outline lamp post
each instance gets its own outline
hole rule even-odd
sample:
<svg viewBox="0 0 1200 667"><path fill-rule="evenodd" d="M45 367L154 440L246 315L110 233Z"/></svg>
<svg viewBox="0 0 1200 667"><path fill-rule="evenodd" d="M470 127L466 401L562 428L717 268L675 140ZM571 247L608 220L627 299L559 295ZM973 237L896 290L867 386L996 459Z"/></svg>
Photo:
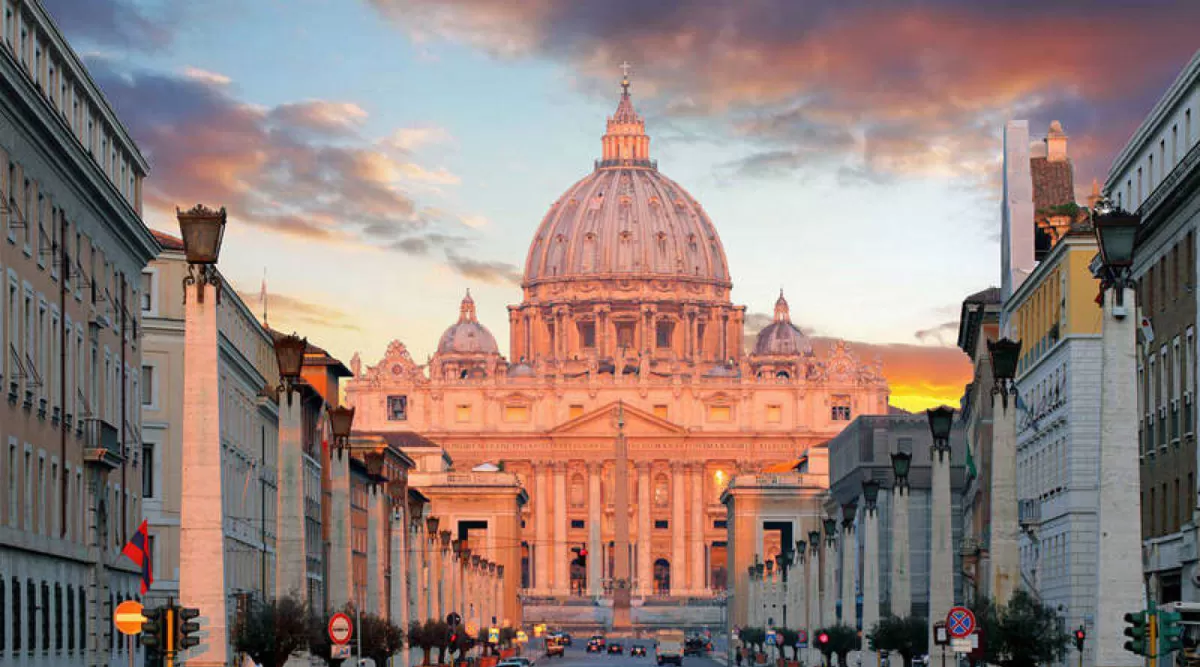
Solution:
<svg viewBox="0 0 1200 667"><path fill-rule="evenodd" d="M330 505L328 589L330 607L340 608L351 602L362 606L355 589L353 573L353 547L351 531L351 486L349 461L350 455L349 440L355 409L329 406L325 414L331 440L327 458L329 469ZM299 386L298 377L307 344L293 335L277 339L276 351L281 361L281 375L286 365L288 374L283 376L283 390L287 392L290 406L292 389Z"/></svg>
<svg viewBox="0 0 1200 667"><path fill-rule="evenodd" d="M1100 412L1098 541L1096 555L1098 561L1096 586L1095 663L1098 667L1122 667L1140 663L1133 654L1125 651L1119 631L1123 624L1123 611L1141 609L1143 598L1141 563L1141 523L1137 429L1135 318L1127 317L1127 302L1133 303L1135 295L1131 270L1140 218L1102 201L1092 216L1100 250L1099 261L1093 261L1093 272L1101 281L1103 307L1102 328L1102 367Z"/></svg>
<svg viewBox="0 0 1200 667"><path fill-rule="evenodd" d="M911 615L911 584L909 580L911 552L909 529L909 498L910 494L908 478L912 457L910 452L896 452L891 454L893 481L892 487L891 550L889 583L890 591L890 610L892 615L903 618Z"/></svg>
<svg viewBox="0 0 1200 667"><path fill-rule="evenodd" d="M183 280L184 302L184 346L179 576L180 600L184 606L198 608L207 621L204 628L208 634L206 644L187 650L187 664L203 667L225 665L229 651L225 562L224 511L222 489L222 455L220 421L219 335L218 306L222 287L216 267L226 222L226 212L198 205L187 211L176 211L189 270Z"/></svg>
<svg viewBox="0 0 1200 667"><path fill-rule="evenodd" d="M992 454L990 461L990 492L989 541L990 577L988 593L999 606L1005 606L1020 582L1019 529L1018 503L1016 480L1016 393L1015 376L1022 346L1021 342L1003 338L987 343L994 383L992 390L993 423ZM1014 399L1011 409L1009 403L1010 394Z"/></svg>
<svg viewBox="0 0 1200 667"><path fill-rule="evenodd" d="M809 637L810 664L819 664L811 660L819 661L819 653L812 638L822 624L820 592L821 535L820 531L810 531L808 535L809 553L807 568L806 603L806 627Z"/></svg>
<svg viewBox="0 0 1200 667"><path fill-rule="evenodd" d="M293 334L274 336L273 343L279 377L278 386L264 390L272 393L279 402L279 431L276 456L278 471L276 517L276 591L280 594L290 594L309 604L316 604L317 600L308 600L306 522L305 512L306 502L304 490L305 462L304 401L294 402L292 397L302 384L301 375L307 341ZM282 394L287 401L278 400Z"/></svg>
<svg viewBox="0 0 1200 667"><path fill-rule="evenodd" d="M864 636L871 631L880 619L879 598L879 538L877 504L881 484L871 477L862 482L863 518L863 559L862 592L863 607L862 616L862 631ZM878 655L870 651L864 656L866 664L878 663Z"/></svg>
<svg viewBox="0 0 1200 667"><path fill-rule="evenodd" d="M931 493L931 552L929 586L929 646L935 646L933 623L945 619L953 603L952 506L950 490L950 477L951 455L950 437L955 410L945 406L926 410L933 443L931 449L932 486ZM930 667L945 667L945 656L930 653Z"/></svg>

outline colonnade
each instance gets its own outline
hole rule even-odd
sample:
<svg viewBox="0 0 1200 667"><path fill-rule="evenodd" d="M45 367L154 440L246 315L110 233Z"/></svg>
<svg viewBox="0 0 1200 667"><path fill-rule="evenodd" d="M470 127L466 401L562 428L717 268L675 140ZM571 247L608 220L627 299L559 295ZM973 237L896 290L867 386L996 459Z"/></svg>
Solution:
<svg viewBox="0 0 1200 667"><path fill-rule="evenodd" d="M408 525L408 547L406 551L408 591L406 609L412 620L445 620L452 612L459 614L465 627L480 629L502 624L507 620L504 615L502 590L505 568L474 551L461 540L454 539L450 530L439 530L441 522L438 516L415 517Z"/></svg>
<svg viewBox="0 0 1200 667"><path fill-rule="evenodd" d="M660 592L654 590L654 562L661 557L670 563L670 596L705 596L710 592L706 549L707 515L704 464L700 462L670 462L668 507L657 507L669 523L669 549L656 551L653 547L655 498L652 483L654 470L653 461L633 461L636 491L631 493L634 527L630 544L635 596L649 596ZM586 460L585 510L586 540L581 544L572 541L569 534L568 461L533 461L533 540L530 546L531 573L530 592L536 595L567 596L572 595L569 565L574 556L572 548L584 546L590 555L587 561L587 595L597 597L605 594L607 573L607 546L612 539L611 513L602 493L604 460Z"/></svg>

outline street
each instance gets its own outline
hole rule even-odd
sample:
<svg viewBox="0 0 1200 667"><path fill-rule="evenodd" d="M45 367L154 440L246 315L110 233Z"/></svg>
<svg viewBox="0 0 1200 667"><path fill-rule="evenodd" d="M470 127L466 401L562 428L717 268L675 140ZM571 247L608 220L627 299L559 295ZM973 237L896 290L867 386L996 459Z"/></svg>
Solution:
<svg viewBox="0 0 1200 667"><path fill-rule="evenodd" d="M616 640L609 638L609 642L620 641L624 650L621 655L610 655L606 653L586 653L586 638L576 637L573 645L567 648L564 658L550 657L543 657L537 660L538 667L656 667L653 646L653 640L649 638L626 640ZM684 667L724 667L724 661L714 660L710 657L694 657L690 656L683 659ZM629 657L630 647L639 645L646 647L646 657Z"/></svg>

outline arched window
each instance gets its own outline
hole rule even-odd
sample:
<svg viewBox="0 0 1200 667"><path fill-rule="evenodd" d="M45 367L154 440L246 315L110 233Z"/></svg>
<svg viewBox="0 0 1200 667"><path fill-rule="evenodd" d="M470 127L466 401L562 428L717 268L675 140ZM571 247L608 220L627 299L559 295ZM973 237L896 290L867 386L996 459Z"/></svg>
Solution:
<svg viewBox="0 0 1200 667"><path fill-rule="evenodd" d="M671 588L671 581L670 564L668 560L660 558L654 562L654 581L653 589L656 595L669 595Z"/></svg>
<svg viewBox="0 0 1200 667"><path fill-rule="evenodd" d="M661 508L668 507L670 494L669 480L665 474L659 474L654 479L653 496L654 494L654 506Z"/></svg>

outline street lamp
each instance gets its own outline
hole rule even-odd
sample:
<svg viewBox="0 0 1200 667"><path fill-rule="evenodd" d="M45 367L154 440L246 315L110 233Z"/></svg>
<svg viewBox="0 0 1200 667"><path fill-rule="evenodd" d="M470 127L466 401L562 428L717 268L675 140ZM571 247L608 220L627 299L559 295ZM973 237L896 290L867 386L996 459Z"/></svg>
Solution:
<svg viewBox="0 0 1200 667"><path fill-rule="evenodd" d="M438 530L440 519L435 516L430 516L426 518L426 524L427 534L430 539L437 539Z"/></svg>
<svg viewBox="0 0 1200 667"><path fill-rule="evenodd" d="M902 489L908 487L908 476L911 465L912 455L906 452L897 452L891 454L892 464L896 488Z"/></svg>
<svg viewBox="0 0 1200 667"><path fill-rule="evenodd" d="M806 551L807 544L804 540L800 539L795 541L795 553L801 557Z"/></svg>
<svg viewBox="0 0 1200 667"><path fill-rule="evenodd" d="M355 414L355 407L334 406L330 406L327 411L333 438L333 443L335 447L343 448L347 446Z"/></svg>
<svg viewBox="0 0 1200 667"><path fill-rule="evenodd" d="M843 528L847 530L853 526L856 513L856 506L853 502L842 506L842 524Z"/></svg>
<svg viewBox="0 0 1200 667"><path fill-rule="evenodd" d="M873 479L867 479L862 484L862 490L867 510L871 512L875 512L877 505L877 501L881 486L879 482Z"/></svg>
<svg viewBox="0 0 1200 667"><path fill-rule="evenodd" d="M1102 200L1096 207L1092 219L1100 251L1100 266L1096 272L1102 283L1101 288L1117 287L1113 315L1119 319L1124 317L1123 290L1132 284L1131 269L1140 220L1139 216L1114 207L1106 200Z"/></svg>
<svg viewBox="0 0 1200 667"><path fill-rule="evenodd" d="M1008 395L1015 393L1014 380L1022 346L1021 341L1003 338L995 341L988 340L987 345L994 379L993 394L999 394L1002 398L1003 404L1006 409Z"/></svg>
<svg viewBox="0 0 1200 667"><path fill-rule="evenodd" d="M305 353L308 347L306 338L301 338L294 333L290 335L275 337L274 346L281 383L277 391L285 393L287 397L289 406L291 405L293 392L299 384Z"/></svg>
<svg viewBox="0 0 1200 667"><path fill-rule="evenodd" d="M440 531L439 536L442 550L445 552L449 550L452 535L450 531Z"/></svg>
<svg viewBox="0 0 1200 667"><path fill-rule="evenodd" d="M181 232L181 237L188 266L188 275L182 280L185 287L185 300L188 285L199 284L197 296L198 302L203 303L204 285L213 285L220 303L220 281L214 266L218 261L226 220L226 209L213 210L198 204L187 211L176 210Z"/></svg>
<svg viewBox="0 0 1200 667"><path fill-rule="evenodd" d="M821 535L820 531L808 531L808 542L811 547L815 549L819 544Z"/></svg>
<svg viewBox="0 0 1200 667"><path fill-rule="evenodd" d="M940 451L946 451L950 449L949 438L953 423L954 409L946 406L941 406L926 410L933 442L934 448Z"/></svg>
<svg viewBox="0 0 1200 667"><path fill-rule="evenodd" d="M835 518L830 517L823 520L823 526L826 538L827 541L831 543L835 541L837 536L837 522Z"/></svg>

